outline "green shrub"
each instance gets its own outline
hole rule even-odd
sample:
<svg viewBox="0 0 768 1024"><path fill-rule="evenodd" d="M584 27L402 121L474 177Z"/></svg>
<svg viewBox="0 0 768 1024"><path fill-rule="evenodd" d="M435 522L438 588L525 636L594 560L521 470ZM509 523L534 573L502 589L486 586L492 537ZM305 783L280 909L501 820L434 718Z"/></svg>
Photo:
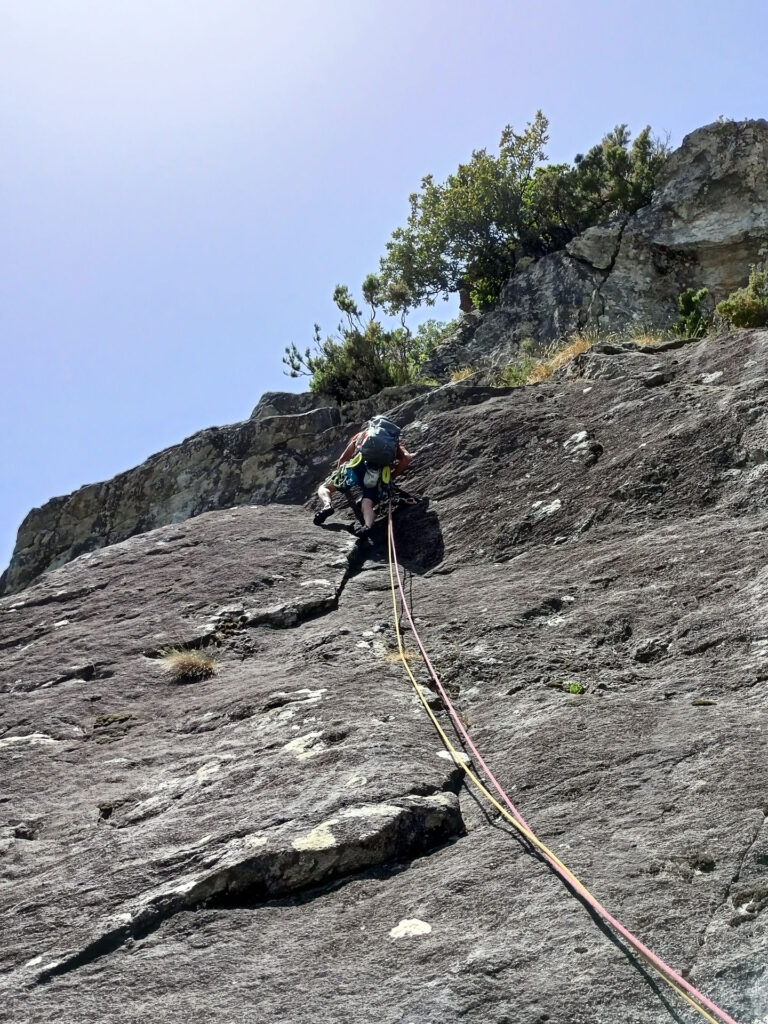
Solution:
<svg viewBox="0 0 768 1024"><path fill-rule="evenodd" d="M691 288L681 293L678 299L678 319L671 329L673 334L688 340L692 340L704 336L710 323L710 318L702 306L708 294L708 288L703 288L696 290Z"/></svg>
<svg viewBox="0 0 768 1024"><path fill-rule="evenodd" d="M475 281L470 291L470 297L475 308L484 311L494 308L498 303L500 296L503 280L507 276L502 272L500 278L483 278Z"/></svg>
<svg viewBox="0 0 768 1024"><path fill-rule="evenodd" d="M733 328L754 328L768 325L768 272L752 265L748 283L746 287L738 289L717 305L716 313L726 319Z"/></svg>
<svg viewBox="0 0 768 1024"><path fill-rule="evenodd" d="M493 381L493 386L498 387L515 387L522 386L529 383L531 375L538 362L529 355L525 355L522 360L508 364L499 371Z"/></svg>
<svg viewBox="0 0 768 1024"><path fill-rule="evenodd" d="M365 315L355 302L347 285L337 285L333 295L335 304L347 320L340 323L336 334L322 338L320 325L314 324L314 351L308 346L302 353L294 343L286 348L283 360L291 377L308 376L310 391L327 395L341 403L366 398L389 386L400 385L418 380L421 367L440 341L454 328L456 322L444 323L431 319L419 326L414 334L406 325L407 295L383 288L381 278L370 274L363 283L362 295L370 310ZM395 327L385 327L378 317L381 308L392 314L400 314L400 324Z"/></svg>

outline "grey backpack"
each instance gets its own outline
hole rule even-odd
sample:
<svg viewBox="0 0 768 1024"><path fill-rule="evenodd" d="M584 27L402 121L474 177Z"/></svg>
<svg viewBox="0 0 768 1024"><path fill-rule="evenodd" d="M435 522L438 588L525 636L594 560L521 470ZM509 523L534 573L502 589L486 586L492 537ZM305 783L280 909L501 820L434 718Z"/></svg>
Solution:
<svg viewBox="0 0 768 1024"><path fill-rule="evenodd" d="M366 463L375 466L382 467L391 465L395 460L398 441L401 431L397 425L383 416L375 416L367 424L357 448Z"/></svg>

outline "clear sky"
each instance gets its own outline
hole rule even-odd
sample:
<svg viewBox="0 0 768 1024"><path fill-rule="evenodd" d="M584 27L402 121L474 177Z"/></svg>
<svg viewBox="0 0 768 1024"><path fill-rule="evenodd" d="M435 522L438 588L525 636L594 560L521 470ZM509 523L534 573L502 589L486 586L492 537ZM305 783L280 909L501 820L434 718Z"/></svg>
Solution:
<svg viewBox="0 0 768 1024"><path fill-rule="evenodd" d="M442 178L479 147L494 148L506 122L522 127L540 107L551 120L550 159L573 159L619 122L636 132L647 123L677 146L686 133L719 117L768 117L768 3L757 0L384 0L0 0L0 339L4 386L0 406L0 569L8 562L18 524L30 508L87 483L108 478L200 429L246 418L264 390L299 388L282 373L281 355L287 342L309 343L315 320L330 331L337 321L329 296L338 281L357 286L376 265L391 230L405 219L408 195L429 171Z"/></svg>

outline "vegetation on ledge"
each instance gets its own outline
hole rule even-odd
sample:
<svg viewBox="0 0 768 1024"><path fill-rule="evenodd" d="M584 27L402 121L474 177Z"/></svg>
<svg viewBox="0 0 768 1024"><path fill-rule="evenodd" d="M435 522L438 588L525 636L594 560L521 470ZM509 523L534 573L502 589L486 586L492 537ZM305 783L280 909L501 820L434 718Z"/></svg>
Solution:
<svg viewBox="0 0 768 1024"><path fill-rule="evenodd" d="M410 197L410 211L405 225L393 231L377 274L368 275L362 285L363 313L347 285L336 285L333 301L344 317L335 334L324 336L316 323L312 345L302 350L291 343L283 356L290 377L309 376L309 389L344 402L364 398L386 387L418 380L425 360L454 325L431 320L412 331L406 320L414 310L458 291L464 308L490 309L497 303L505 280L535 260L564 246L584 229L618 215L629 215L649 201L669 148L646 128L632 141L626 125L619 125L572 163L546 164L549 122L540 110L521 133L508 124L501 133L498 154L479 149L441 184L428 174Z"/></svg>

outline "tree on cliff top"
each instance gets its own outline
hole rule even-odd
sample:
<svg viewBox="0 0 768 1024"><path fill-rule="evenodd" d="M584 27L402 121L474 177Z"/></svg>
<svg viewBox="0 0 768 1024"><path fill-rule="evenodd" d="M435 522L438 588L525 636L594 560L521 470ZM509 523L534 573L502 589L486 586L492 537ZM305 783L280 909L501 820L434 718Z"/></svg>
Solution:
<svg viewBox="0 0 768 1024"><path fill-rule="evenodd" d="M527 262L562 248L581 231L614 215L631 213L648 202L669 149L645 128L631 144L627 126L621 124L572 164L544 164L549 123L540 110L520 134L508 125L501 133L498 156L479 149L441 184L428 174L422 181L420 191L410 196L410 212L405 226L394 230L380 264L380 273L368 275L361 290L368 313L361 312L346 285L336 285L334 302L344 318L336 333L323 338L316 323L313 346L300 351L295 344L287 346L283 360L291 377L309 376L311 390L342 402L365 398L388 386L416 380L424 360L451 324L411 331L405 321L411 310L457 291L482 310L496 305L504 282ZM382 312L396 318L395 327L385 327L378 315Z"/></svg>
<svg viewBox="0 0 768 1024"><path fill-rule="evenodd" d="M441 184L428 174L422 181L420 190L410 196L410 211L405 226L394 230L380 264L383 287L399 286L413 305L432 304L439 295L446 299L452 291L471 291L475 305L485 308L496 303L503 283L519 266L521 259L537 258L560 248L584 229L616 214L631 213L649 201L658 173L669 151L666 144L652 137L648 126L631 143L626 124L618 126L585 154L576 156L573 164L543 165L549 125L541 110L520 134L508 125L501 133L498 156L480 149Z"/></svg>

